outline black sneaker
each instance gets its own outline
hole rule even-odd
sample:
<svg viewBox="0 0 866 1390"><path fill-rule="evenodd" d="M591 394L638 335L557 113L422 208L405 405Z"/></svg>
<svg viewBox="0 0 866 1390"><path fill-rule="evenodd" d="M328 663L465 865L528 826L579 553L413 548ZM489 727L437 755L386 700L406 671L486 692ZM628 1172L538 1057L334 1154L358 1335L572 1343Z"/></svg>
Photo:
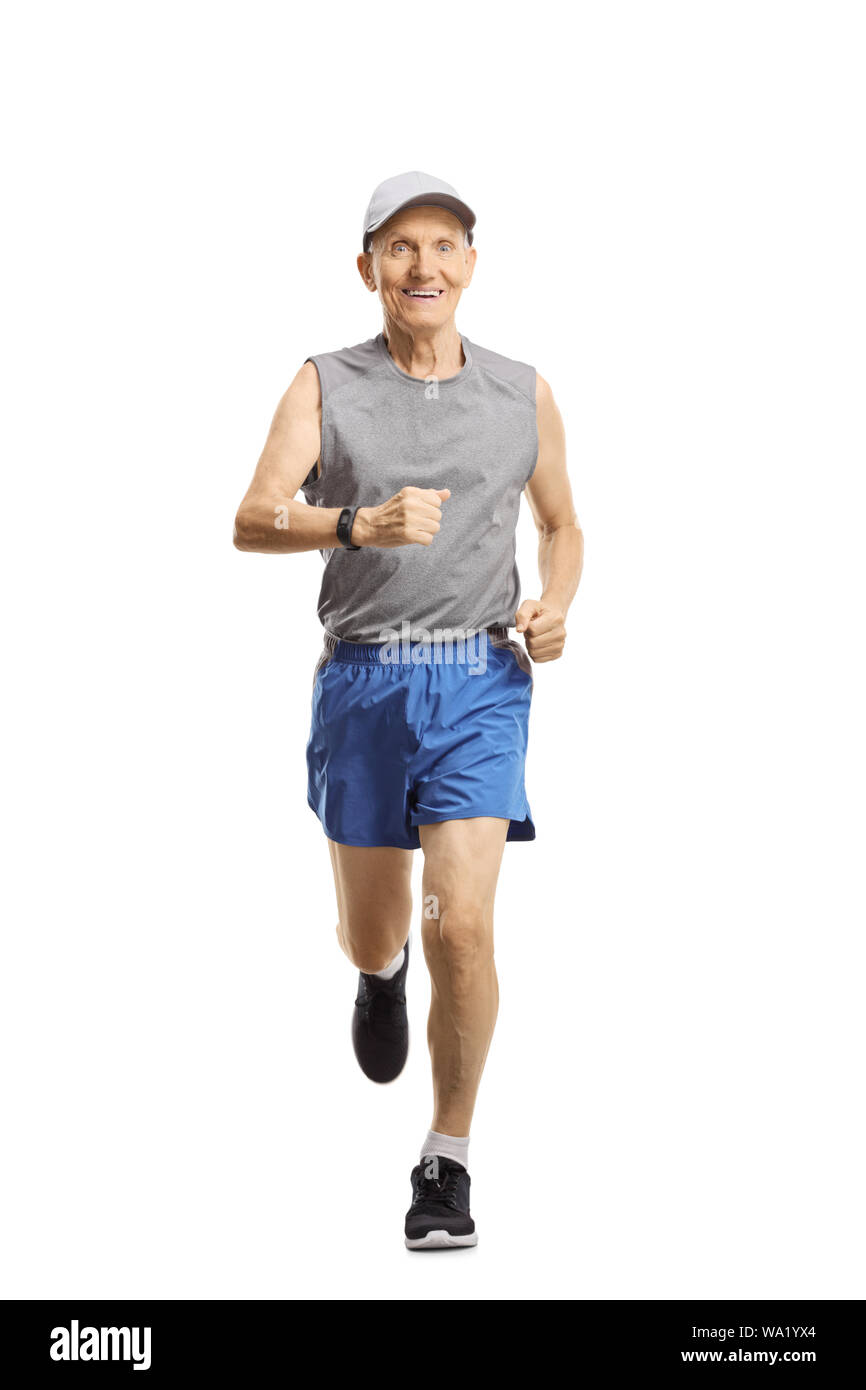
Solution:
<svg viewBox="0 0 866 1390"><path fill-rule="evenodd" d="M405 1222L405 1244L410 1249L436 1249L477 1245L477 1235L469 1207L470 1176L464 1166L453 1160L438 1156L425 1156L411 1174L413 1200Z"/></svg>
<svg viewBox="0 0 866 1390"><path fill-rule="evenodd" d="M403 1069L408 1055L408 1022L405 990L409 953L408 939L404 947L404 961L399 971L388 982L360 971L358 992L352 1022L352 1040L358 1063L367 1077L375 1082L386 1083L395 1079Z"/></svg>

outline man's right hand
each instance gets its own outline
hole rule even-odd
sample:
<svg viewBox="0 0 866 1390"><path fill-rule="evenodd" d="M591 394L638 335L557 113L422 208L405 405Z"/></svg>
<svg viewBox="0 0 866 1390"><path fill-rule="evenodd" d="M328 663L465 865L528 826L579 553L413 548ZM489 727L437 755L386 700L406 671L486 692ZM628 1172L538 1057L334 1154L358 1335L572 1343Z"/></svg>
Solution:
<svg viewBox="0 0 866 1390"><path fill-rule="evenodd" d="M352 535L352 542L365 547L392 548L413 544L430 546L440 528L442 502L451 496L448 489L435 490L406 486L379 507L360 507L356 512Z"/></svg>

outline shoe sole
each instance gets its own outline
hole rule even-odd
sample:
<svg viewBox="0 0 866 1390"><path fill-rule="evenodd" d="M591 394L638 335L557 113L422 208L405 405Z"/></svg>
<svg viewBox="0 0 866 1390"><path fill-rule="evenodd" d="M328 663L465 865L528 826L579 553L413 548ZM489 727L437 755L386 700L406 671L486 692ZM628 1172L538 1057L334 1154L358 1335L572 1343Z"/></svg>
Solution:
<svg viewBox="0 0 866 1390"><path fill-rule="evenodd" d="M422 1250L427 1249L442 1249L477 1246L478 1237L476 1232L463 1235L454 1235L444 1230L429 1231L423 1238L412 1239L406 1238L405 1243L408 1249Z"/></svg>

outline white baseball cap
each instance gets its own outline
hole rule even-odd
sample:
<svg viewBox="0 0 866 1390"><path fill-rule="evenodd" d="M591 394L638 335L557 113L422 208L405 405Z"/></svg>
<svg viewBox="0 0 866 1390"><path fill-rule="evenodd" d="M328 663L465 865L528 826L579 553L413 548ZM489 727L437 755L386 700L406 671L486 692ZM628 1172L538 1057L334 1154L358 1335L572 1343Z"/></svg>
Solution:
<svg viewBox="0 0 866 1390"><path fill-rule="evenodd" d="M373 192L365 215L363 233L363 251L369 251L372 233L385 224L395 213L404 208L423 206L441 207L456 216L465 226L470 246L473 238L472 230L476 222L475 214L461 198L452 186L439 179L418 171L411 171L385 180Z"/></svg>

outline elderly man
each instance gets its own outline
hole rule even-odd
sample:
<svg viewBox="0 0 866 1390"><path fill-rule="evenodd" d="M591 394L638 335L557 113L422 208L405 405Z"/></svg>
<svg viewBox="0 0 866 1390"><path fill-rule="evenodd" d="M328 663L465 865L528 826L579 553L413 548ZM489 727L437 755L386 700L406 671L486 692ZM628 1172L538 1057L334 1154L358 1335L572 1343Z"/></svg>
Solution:
<svg viewBox="0 0 866 1390"><path fill-rule="evenodd" d="M392 1081L402 1070L409 1048L406 1002L413 849L424 854L422 944L433 987L428 1029L434 1096L432 1123L411 1176L412 1199L404 1239L411 1250L472 1245L478 1242L469 1202L468 1148L471 1120L499 1006L493 932L494 895L505 842L536 837L523 780L533 667L561 657L566 637L565 618L579 583L584 545L567 477L563 425L549 386L532 367L471 343L456 328L455 311L475 269L474 214L451 186L415 171L388 180L375 190L366 215L358 267L365 287L380 298L384 329L365 343L307 358L277 408L255 475L236 516L235 543L240 550L271 553L321 551L325 564L318 611L326 636L314 679L307 796L327 835L336 889L339 943L360 976L352 1024L354 1050L363 1072L377 1083ZM524 489L538 528L541 596L521 600L515 557L515 526Z"/></svg>

